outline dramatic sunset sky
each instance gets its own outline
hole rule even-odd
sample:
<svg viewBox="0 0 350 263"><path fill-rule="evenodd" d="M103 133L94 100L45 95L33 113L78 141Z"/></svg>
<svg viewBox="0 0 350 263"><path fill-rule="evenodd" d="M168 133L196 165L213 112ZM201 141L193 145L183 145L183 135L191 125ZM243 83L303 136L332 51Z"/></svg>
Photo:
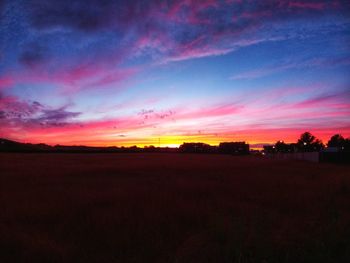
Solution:
<svg viewBox="0 0 350 263"><path fill-rule="evenodd" d="M183 0L165 1L69 0L0 0L0 137L31 143L105 145L152 145L175 146L185 142L198 141L214 144L224 141L244 140L253 145L274 142L280 139L290 142L296 140L302 132L309 131L325 142L335 133L350 137L350 1L274 0Z"/></svg>

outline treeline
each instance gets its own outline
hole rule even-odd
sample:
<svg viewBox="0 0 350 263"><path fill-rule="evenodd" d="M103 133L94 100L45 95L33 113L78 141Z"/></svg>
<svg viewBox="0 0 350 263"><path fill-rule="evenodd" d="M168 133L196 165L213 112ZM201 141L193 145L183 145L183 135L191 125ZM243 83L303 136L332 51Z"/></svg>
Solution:
<svg viewBox="0 0 350 263"><path fill-rule="evenodd" d="M350 138L345 139L342 135L338 134L333 135L329 140L326 145L309 132L304 132L306 133L301 134L300 138L294 143L286 143L283 141L278 141L273 145L264 146L264 153L284 153L305 152L319 152L322 150L330 152L350 152Z"/></svg>
<svg viewBox="0 0 350 263"><path fill-rule="evenodd" d="M141 148L136 146L126 147L117 147L113 146L109 147L102 147L80 146L68 146L58 145L52 146L45 144L40 144L22 143L10 140L0 138L0 152L9 152L40 153L126 153L149 152L177 152L177 149L171 148L160 148L152 146Z"/></svg>
<svg viewBox="0 0 350 263"><path fill-rule="evenodd" d="M208 144L202 143L183 143L179 148L179 152L186 153L219 153L224 154L241 155L245 155L249 154L249 144L248 144L243 141L244 142L223 142L218 145L220 146L213 146Z"/></svg>
<svg viewBox="0 0 350 263"><path fill-rule="evenodd" d="M136 146L126 147L118 147L114 146L110 147L71 146L66 146L58 145L52 146L45 144L38 144L22 143L10 140L0 138L0 152L51 152L97 153L99 152L108 153L149 152L169 152L192 153L216 153L238 155L245 155L250 153L249 144L243 141L241 142L222 142L217 146L213 146L202 142L190 143L184 143L178 148L160 147L148 146L141 148ZM276 144L264 146L264 153L285 153L308 152L350 152L350 138L345 138L339 134L333 135L327 143L327 149L324 143L309 132L304 132L295 143L286 143L280 140L275 143Z"/></svg>
<svg viewBox="0 0 350 263"><path fill-rule="evenodd" d="M177 152L184 153L218 153L240 155L249 154L249 145L244 142L224 142L217 146L213 146L203 143L184 143L178 148L148 146L141 148L136 146L126 147L101 147L79 146L66 146L58 145L52 146L45 144L38 144L22 143L5 139L0 139L0 152L23 152L62 153L127 153L148 152L171 153Z"/></svg>

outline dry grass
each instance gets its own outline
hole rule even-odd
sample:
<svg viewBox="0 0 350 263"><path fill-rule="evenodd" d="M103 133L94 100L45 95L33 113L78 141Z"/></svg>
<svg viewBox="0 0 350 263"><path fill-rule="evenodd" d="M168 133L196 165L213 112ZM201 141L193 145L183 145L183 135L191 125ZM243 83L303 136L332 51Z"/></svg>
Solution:
<svg viewBox="0 0 350 263"><path fill-rule="evenodd" d="M0 154L0 250L0 262L180 262L348 262L350 255L350 167L300 162L266 160L252 157L237 157L221 155L150 154Z"/></svg>

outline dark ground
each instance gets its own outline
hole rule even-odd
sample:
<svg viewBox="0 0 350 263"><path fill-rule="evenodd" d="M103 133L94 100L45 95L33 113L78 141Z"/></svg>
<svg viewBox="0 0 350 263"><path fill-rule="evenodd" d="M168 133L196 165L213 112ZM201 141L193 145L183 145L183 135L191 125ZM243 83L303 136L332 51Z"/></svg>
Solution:
<svg viewBox="0 0 350 263"><path fill-rule="evenodd" d="M0 262L181 262L350 262L350 166L287 161L276 161L251 157L236 157L224 155L147 154L0 154Z"/></svg>

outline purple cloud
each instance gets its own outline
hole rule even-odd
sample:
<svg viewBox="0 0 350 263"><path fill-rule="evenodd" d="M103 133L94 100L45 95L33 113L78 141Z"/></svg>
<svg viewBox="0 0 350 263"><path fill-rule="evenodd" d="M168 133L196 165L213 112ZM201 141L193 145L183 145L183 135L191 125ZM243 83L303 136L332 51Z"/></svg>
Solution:
<svg viewBox="0 0 350 263"><path fill-rule="evenodd" d="M41 124L39 125L52 126L58 126L66 124L69 120L74 118L80 115L82 113L78 112L75 112L67 111L65 106L60 108L51 110L46 109L42 111L41 115L34 119L33 120L33 121L37 121Z"/></svg>
<svg viewBox="0 0 350 263"><path fill-rule="evenodd" d="M135 1L131 2L108 0L83 0L73 1L64 0L60 1L50 0L30 0L28 3L32 25L39 29L51 27L62 26L89 32L97 31L103 29L117 29L121 27L129 25L137 20L140 22L145 18L149 16L150 9L153 3L146 1Z"/></svg>
<svg viewBox="0 0 350 263"><path fill-rule="evenodd" d="M24 126L34 126L38 125L45 126L58 126L67 124L72 119L80 115L80 112L75 112L67 111L65 107L61 107L57 109L53 109L40 103L36 101L23 101L16 97L12 96L6 96L0 93L0 118L2 121L2 125L9 126L13 125Z"/></svg>
<svg viewBox="0 0 350 263"><path fill-rule="evenodd" d="M161 60L174 61L216 55L225 54L233 50L236 42L240 40L241 34L257 30L262 25L274 21L285 21L293 17L298 18L321 15L325 12L329 13L333 11L344 12L350 5L348 1L285 1L277 0L255 1L216 1L212 0L200 1L179 0L169 1L153 1L83 0L72 1L64 0L59 1L51 0L32 0L27 3L31 25L39 29L61 27L93 34L103 31L115 32L123 36L133 31L138 37L135 42L130 45L130 50L144 49L145 46L161 52L166 57ZM154 41L159 37L166 41ZM227 38L231 40L226 42Z"/></svg>
<svg viewBox="0 0 350 263"><path fill-rule="evenodd" d="M28 67L34 67L38 64L42 63L46 60L48 56L47 51L43 46L36 42L32 42L25 46L25 47L22 53L19 58L19 61L23 64Z"/></svg>

